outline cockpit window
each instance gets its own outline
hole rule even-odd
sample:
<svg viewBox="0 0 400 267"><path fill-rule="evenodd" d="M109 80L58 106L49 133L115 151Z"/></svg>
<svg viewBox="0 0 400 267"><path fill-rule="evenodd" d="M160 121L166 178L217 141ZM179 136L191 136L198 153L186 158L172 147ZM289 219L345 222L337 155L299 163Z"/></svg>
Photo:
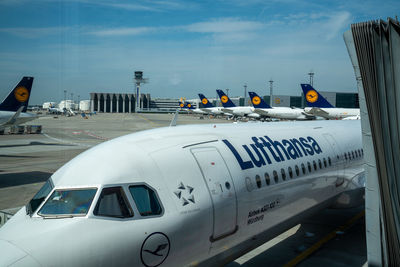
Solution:
<svg viewBox="0 0 400 267"><path fill-rule="evenodd" d="M110 187L108 188L104 188L99 198L98 202L94 211L94 215L101 216L111 217L124 218L133 217L133 212L126 199L126 197L122 187Z"/></svg>
<svg viewBox="0 0 400 267"><path fill-rule="evenodd" d="M97 190L98 189L63 189L55 190L40 210L38 214L42 216L48 216L71 215L77 216L81 215L86 215L89 209Z"/></svg>
<svg viewBox="0 0 400 267"><path fill-rule="evenodd" d="M130 186L129 189L132 196L141 215L142 216L148 216L157 215L161 214L162 210L157 197L154 191L148 187L144 185L137 185L133 186Z"/></svg>
<svg viewBox="0 0 400 267"><path fill-rule="evenodd" d="M44 185L42 187L35 195L31 200L26 206L26 212L28 215L32 215L42 203L48 195L52 190L54 186L53 187L52 180L50 179L48 179Z"/></svg>

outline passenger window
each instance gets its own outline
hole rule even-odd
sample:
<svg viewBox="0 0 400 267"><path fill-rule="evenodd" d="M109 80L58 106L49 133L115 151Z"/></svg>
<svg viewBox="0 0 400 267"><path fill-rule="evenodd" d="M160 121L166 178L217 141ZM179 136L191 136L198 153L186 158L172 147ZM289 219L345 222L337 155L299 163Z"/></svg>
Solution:
<svg viewBox="0 0 400 267"><path fill-rule="evenodd" d="M328 163L330 167L331 165L331 159L332 158L328 157Z"/></svg>
<svg viewBox="0 0 400 267"><path fill-rule="evenodd" d="M350 152L347 153L348 155L349 160L353 159L351 157L351 156Z"/></svg>
<svg viewBox="0 0 400 267"><path fill-rule="evenodd" d="M322 168L322 163L320 159L318 159L318 165L321 170Z"/></svg>
<svg viewBox="0 0 400 267"><path fill-rule="evenodd" d="M284 169L282 167L281 172L282 178L285 182L286 178L286 174Z"/></svg>
<svg viewBox="0 0 400 267"><path fill-rule="evenodd" d="M259 175L256 175L255 180L256 178L256 183L258 188L261 188L262 183L261 185L261 179Z"/></svg>
<svg viewBox="0 0 400 267"><path fill-rule="evenodd" d="M364 155L364 152L362 148L361 151L362 155Z"/></svg>
<svg viewBox="0 0 400 267"><path fill-rule="evenodd" d="M301 166L303 175L306 174L306 169L304 164L302 162Z"/></svg>
<svg viewBox="0 0 400 267"><path fill-rule="evenodd" d="M314 170L317 170L317 165L315 161L313 161Z"/></svg>
<svg viewBox="0 0 400 267"><path fill-rule="evenodd" d="M155 192L151 189L148 187L144 185L137 185L133 186L130 186L129 189L132 196L135 202L141 216L146 216L157 215L161 214L162 211L161 206L159 202Z"/></svg>
<svg viewBox="0 0 400 267"><path fill-rule="evenodd" d="M310 174L312 170L311 166L311 163L309 162L307 162L308 170Z"/></svg>
<svg viewBox="0 0 400 267"><path fill-rule="evenodd" d="M347 153L345 153L344 156L345 156L345 160L349 159L347 157Z"/></svg>
<svg viewBox="0 0 400 267"><path fill-rule="evenodd" d="M127 202L125 194L122 187L111 187L107 188L104 188L102 191L97 204L94 210L93 215L100 216L123 218L133 217L133 212L131 208Z"/></svg>
<svg viewBox="0 0 400 267"><path fill-rule="evenodd" d="M278 175L276 171L274 169L273 174L275 183L279 183L278 182L279 178L278 180Z"/></svg>
<svg viewBox="0 0 400 267"><path fill-rule="evenodd" d="M292 169L291 167L288 167L288 171L290 179L291 178L293 178L293 174Z"/></svg>
<svg viewBox="0 0 400 267"><path fill-rule="evenodd" d="M352 151L351 153L352 155L353 160L355 157L354 151Z"/></svg>
<svg viewBox="0 0 400 267"><path fill-rule="evenodd" d="M270 185L270 178L268 173L265 173L265 179L267 186Z"/></svg>
<svg viewBox="0 0 400 267"><path fill-rule="evenodd" d="M295 167L295 171L297 176L301 175L300 174L299 168L296 164Z"/></svg>
<svg viewBox="0 0 400 267"><path fill-rule="evenodd" d="M324 167L326 168L327 166L327 162L325 158L323 158Z"/></svg>

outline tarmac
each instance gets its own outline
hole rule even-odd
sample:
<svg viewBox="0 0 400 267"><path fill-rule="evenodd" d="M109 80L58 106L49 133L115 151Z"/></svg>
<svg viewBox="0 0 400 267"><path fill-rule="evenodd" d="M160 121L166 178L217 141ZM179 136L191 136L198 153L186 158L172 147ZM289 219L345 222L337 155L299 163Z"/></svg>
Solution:
<svg viewBox="0 0 400 267"><path fill-rule="evenodd" d="M169 126L174 114L144 114L100 114L89 116L87 120L80 116L68 117L47 115L29 123L33 125L42 125L42 134L7 135L0 135L0 209L14 212L15 208L24 206L41 187L46 180L60 167L77 155L91 147L110 139L138 131L160 127ZM303 222L229 264L225 267L245 266L243 267L277 266L367 266L365 227L363 212L364 207L349 209L327 209L303 221ZM210 123L233 123L229 120L204 117L202 120L197 116L185 114L180 114L178 118L178 125Z"/></svg>

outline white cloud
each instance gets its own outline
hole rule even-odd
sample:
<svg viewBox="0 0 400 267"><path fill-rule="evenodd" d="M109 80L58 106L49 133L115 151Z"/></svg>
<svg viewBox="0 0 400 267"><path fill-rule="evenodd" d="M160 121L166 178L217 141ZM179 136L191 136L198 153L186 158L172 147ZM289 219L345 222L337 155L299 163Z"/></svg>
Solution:
<svg viewBox="0 0 400 267"><path fill-rule="evenodd" d="M99 36L128 36L145 34L151 32L153 32L157 30L157 28L149 27L133 27L129 28L118 28L108 29L93 31L89 31L88 34Z"/></svg>
<svg viewBox="0 0 400 267"><path fill-rule="evenodd" d="M53 27L33 28L23 27L19 28L0 28L0 32L6 33L9 34L20 37L29 38L37 38L49 35L59 34L71 28L67 27Z"/></svg>
<svg viewBox="0 0 400 267"><path fill-rule="evenodd" d="M252 21L246 21L235 18L225 18L221 19L213 20L211 21L194 23L184 27L188 32L207 33L223 33L242 32L255 31L261 29L263 26L263 24L258 22Z"/></svg>

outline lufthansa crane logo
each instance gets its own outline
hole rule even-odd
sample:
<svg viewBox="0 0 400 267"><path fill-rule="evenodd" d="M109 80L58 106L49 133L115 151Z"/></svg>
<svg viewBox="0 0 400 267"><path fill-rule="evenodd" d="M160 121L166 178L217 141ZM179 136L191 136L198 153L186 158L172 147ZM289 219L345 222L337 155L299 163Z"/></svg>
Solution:
<svg viewBox="0 0 400 267"><path fill-rule="evenodd" d="M205 98L202 99L202 104L204 104L204 105L208 103L208 100Z"/></svg>
<svg viewBox="0 0 400 267"><path fill-rule="evenodd" d="M318 94L315 90L311 90L307 92L306 97L307 101L311 103L313 103L317 101L318 99Z"/></svg>
<svg viewBox="0 0 400 267"><path fill-rule="evenodd" d="M153 267L161 265L165 260L168 256L170 249L170 241L168 237L163 233L159 232L155 232L148 236L144 241L141 248L141 260L144 265L148 267Z"/></svg>
<svg viewBox="0 0 400 267"><path fill-rule="evenodd" d="M254 97L253 97L252 101L254 105L259 105L261 101L260 97L256 96Z"/></svg>
<svg viewBox="0 0 400 267"><path fill-rule="evenodd" d="M224 94L221 98L222 103L227 103L228 101L228 97L225 95Z"/></svg>
<svg viewBox="0 0 400 267"><path fill-rule="evenodd" d="M184 107L184 104L182 103L181 102L179 106L182 108Z"/></svg>
<svg viewBox="0 0 400 267"><path fill-rule="evenodd" d="M19 87L15 89L14 94L17 101L22 102L26 102L29 96L29 94L28 90L24 87Z"/></svg>
<svg viewBox="0 0 400 267"><path fill-rule="evenodd" d="M189 102L187 106L190 108L192 107L190 106L192 106Z"/></svg>

